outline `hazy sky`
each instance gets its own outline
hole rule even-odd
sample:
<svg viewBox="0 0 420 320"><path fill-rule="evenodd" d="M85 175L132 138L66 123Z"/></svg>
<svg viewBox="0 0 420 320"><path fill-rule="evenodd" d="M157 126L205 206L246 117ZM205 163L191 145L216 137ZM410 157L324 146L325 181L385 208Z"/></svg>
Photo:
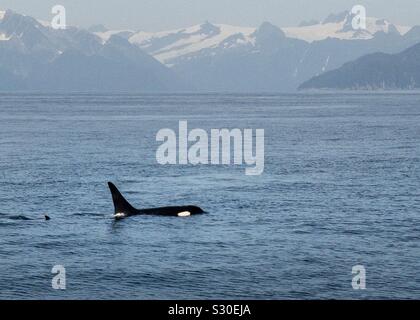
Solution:
<svg viewBox="0 0 420 320"><path fill-rule="evenodd" d="M420 25L420 0L366 0L362 1L342 0L0 0L0 9L7 8L45 20L51 20L51 9L53 5L60 4L65 6L67 10L67 24L85 27L95 24L103 24L109 28L154 31L183 27L201 23L207 20L214 23L224 23L245 26L257 26L265 21L269 21L279 26L289 26L296 25L303 20L309 20L314 19L321 20L330 13L348 10L355 4L361 4L366 6L368 15L388 19L395 23L406 25Z"/></svg>

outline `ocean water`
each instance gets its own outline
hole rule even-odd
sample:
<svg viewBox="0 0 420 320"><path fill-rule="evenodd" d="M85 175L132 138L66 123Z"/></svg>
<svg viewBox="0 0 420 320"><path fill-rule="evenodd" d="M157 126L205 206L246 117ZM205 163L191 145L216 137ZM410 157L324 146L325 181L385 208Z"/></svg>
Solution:
<svg viewBox="0 0 420 320"><path fill-rule="evenodd" d="M0 299L350 299L420 299L420 94L393 94L207 95L108 95L83 94L61 95L2 93L0 99ZM156 133L163 128L178 129L178 120L187 120L189 128L265 128L265 170L261 176L245 176L245 166L189 165L159 165L156 161ZM133 205L143 207L192 204L202 206L209 214L186 218L138 216L116 222L112 220L113 206L106 182L113 180ZM51 287L53 265L63 265L66 270L66 290L56 290ZM362 264L366 270L366 290L352 289L352 268ZM42 220L45 213L51 217L50 221Z"/></svg>

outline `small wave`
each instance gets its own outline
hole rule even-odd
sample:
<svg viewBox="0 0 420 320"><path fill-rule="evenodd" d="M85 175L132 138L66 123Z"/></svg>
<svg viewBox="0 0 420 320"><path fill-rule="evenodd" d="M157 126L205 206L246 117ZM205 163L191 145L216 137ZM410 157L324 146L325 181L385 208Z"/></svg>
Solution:
<svg viewBox="0 0 420 320"><path fill-rule="evenodd" d="M0 221L0 227L5 227L13 225L13 223L11 222L4 222Z"/></svg>
<svg viewBox="0 0 420 320"><path fill-rule="evenodd" d="M32 219L23 215L15 215L13 216L12 216L7 217L11 220L21 220L25 221L32 220Z"/></svg>
<svg viewBox="0 0 420 320"><path fill-rule="evenodd" d="M107 214L103 213L87 212L76 212L78 213L73 213L70 215L74 216L91 217L100 217L109 216L113 215L111 213Z"/></svg>

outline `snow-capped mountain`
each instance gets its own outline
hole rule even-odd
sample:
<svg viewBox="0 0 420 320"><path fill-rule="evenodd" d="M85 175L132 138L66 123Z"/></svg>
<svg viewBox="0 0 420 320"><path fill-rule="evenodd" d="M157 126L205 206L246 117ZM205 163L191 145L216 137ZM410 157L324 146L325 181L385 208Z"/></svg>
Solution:
<svg viewBox="0 0 420 320"><path fill-rule="evenodd" d="M51 90L70 90L74 91L111 90L157 91L162 90L175 90L183 88L182 83L171 70L164 66L137 46L122 37L111 36L105 41L89 31L70 26L64 30L56 30L50 27L48 23L43 23L29 16L22 15L8 10L0 13L0 89Z"/></svg>
<svg viewBox="0 0 420 320"><path fill-rule="evenodd" d="M155 33L125 31L107 31L96 34L105 41L110 35L120 34L170 68L187 81L194 84L199 90L218 91L285 91L294 90L299 84L312 77L329 71L362 55L378 51L393 53L404 49L420 40L416 33L409 32L409 27L397 26L383 19L367 18L366 30L355 30L351 27L354 15L348 12L330 15L322 22L302 23L299 27L287 28L280 28L266 22L257 28L206 23L187 28ZM410 38L404 35L412 34Z"/></svg>
<svg viewBox="0 0 420 320"><path fill-rule="evenodd" d="M137 45L145 51L154 56L156 59L169 66L173 66L173 60L186 56L197 53L207 49L216 48L221 46L230 47L237 45L241 45L252 44L254 40L252 36L256 29L249 27L240 27L223 24L213 24L206 22L203 24L190 27L154 33L141 31L137 32L129 30L107 30L94 33L104 41L113 35L118 35L127 39L132 43Z"/></svg>
<svg viewBox="0 0 420 320"><path fill-rule="evenodd" d="M298 27L293 27L283 28L283 30L288 37L300 39L309 42L324 40L328 38L333 38L345 40L362 40L371 39L379 32L389 33L394 32L403 35L409 31L411 27L395 25L385 19L380 19L372 17L366 17L366 30L354 30L352 27L352 21L355 16L351 13L346 11L338 14L332 14L325 19L325 21L302 24Z"/></svg>
<svg viewBox="0 0 420 320"><path fill-rule="evenodd" d="M188 28L154 34L139 32L130 37L130 42L137 44L144 50L152 55L161 62L171 65L174 59L184 56L188 56L206 49L212 48L213 49L222 47L226 48L230 48L238 45L242 46L254 43L255 39L253 35L255 28L238 27L224 24L212 24L208 22L203 24L194 26Z"/></svg>
<svg viewBox="0 0 420 320"><path fill-rule="evenodd" d="M70 26L65 30L55 30L47 23L8 10L0 13L0 90L18 90L149 91L204 91L269 92L293 91L304 81L337 68L348 62L370 53L379 52L393 54L420 42L420 27L409 28L394 25L384 20L368 18L367 30L356 31L351 28L352 15L345 13L330 16L321 23L317 22L302 23L298 28L279 28L266 21L257 28L238 27L222 24L206 23L187 28L155 33L127 30L109 30L102 25L93 26L87 30Z"/></svg>
<svg viewBox="0 0 420 320"><path fill-rule="evenodd" d="M104 30L95 33L105 41L111 36L117 34L126 38L163 63L170 67L186 59L190 59L199 54L209 54L210 50L214 55L216 50L225 49L231 49L237 47L255 47L255 33L258 28L250 27L241 27L222 24L207 23L186 28L154 33L140 31L136 32L128 30ZM347 40L363 40L372 39L378 32L389 33L396 33L403 35L411 29L408 27L395 25L384 19L366 18L366 30L354 30L352 26L353 14L346 11L338 14L332 14L321 22L302 23L299 27L286 27L281 29L288 38L303 40L307 42L321 41L329 38Z"/></svg>

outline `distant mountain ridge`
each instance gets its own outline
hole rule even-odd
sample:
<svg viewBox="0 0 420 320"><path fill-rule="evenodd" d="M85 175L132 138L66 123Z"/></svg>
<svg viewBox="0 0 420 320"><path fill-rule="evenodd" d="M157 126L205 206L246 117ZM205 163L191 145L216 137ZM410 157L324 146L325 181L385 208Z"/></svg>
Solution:
<svg viewBox="0 0 420 320"><path fill-rule="evenodd" d="M173 71L164 66L137 46L118 36L111 37L105 42L94 34L85 30L72 27L62 30L56 30L43 24L36 19L7 10L0 15L0 89L7 90L59 90L82 91L112 91L116 90L161 91L184 89L182 82Z"/></svg>
<svg viewBox="0 0 420 320"><path fill-rule="evenodd" d="M319 89L364 90L407 90L420 89L420 43L398 54L392 54L376 53L364 56L352 62L346 63L340 68L310 79L301 85L299 89Z"/></svg>
<svg viewBox="0 0 420 320"><path fill-rule="evenodd" d="M235 46L239 47L244 46L251 46L255 44L255 32L260 28L234 26L223 24L213 24L207 21L203 24L190 27L153 33L140 31L138 32L127 30L108 30L95 33L105 41L112 35L118 34L123 36L133 43L137 45L163 63L169 66L173 66L179 58L196 54L202 50L210 50L225 45L229 44L229 48ZM297 27L278 28L289 38L311 42L325 40L329 38L333 39L350 40L364 40L374 38L375 34L379 32L388 33L393 32L403 35L409 31L410 27L395 25L385 19L381 19L368 17L366 22L367 26L367 30L360 31L352 29L351 24L354 14L346 11L336 14L331 14L321 22L304 23Z"/></svg>
<svg viewBox="0 0 420 320"><path fill-rule="evenodd" d="M337 14L331 14L321 22L314 21L299 27L280 28L265 21L259 28L239 27L207 22L201 25L176 30L153 33L126 31L108 31L96 34L105 40L111 35L120 34L170 68L189 83L194 83L199 91L237 91L241 92L258 91L294 91L301 83L315 76L337 68L347 62L369 53L380 51L388 53L396 53L420 41L420 33L413 28L393 24L385 19L367 18L367 30L352 30L351 22L354 17L352 13L345 11Z"/></svg>
<svg viewBox="0 0 420 320"><path fill-rule="evenodd" d="M238 27L207 22L192 27L165 32L150 33L127 30L108 30L104 25L97 25L86 30L70 26L65 30L55 30L46 23L8 10L0 13L0 90L129 91L149 92L172 91L231 92L294 92L300 84L316 76L324 74L364 55L376 52L394 54L420 42L420 27L409 28L394 25L383 19L368 18L368 29L362 32L350 29L352 15L347 12L329 16L321 22L314 21L295 28L280 28L268 22L264 22L257 28ZM307 39L308 35L315 36L321 39Z"/></svg>

